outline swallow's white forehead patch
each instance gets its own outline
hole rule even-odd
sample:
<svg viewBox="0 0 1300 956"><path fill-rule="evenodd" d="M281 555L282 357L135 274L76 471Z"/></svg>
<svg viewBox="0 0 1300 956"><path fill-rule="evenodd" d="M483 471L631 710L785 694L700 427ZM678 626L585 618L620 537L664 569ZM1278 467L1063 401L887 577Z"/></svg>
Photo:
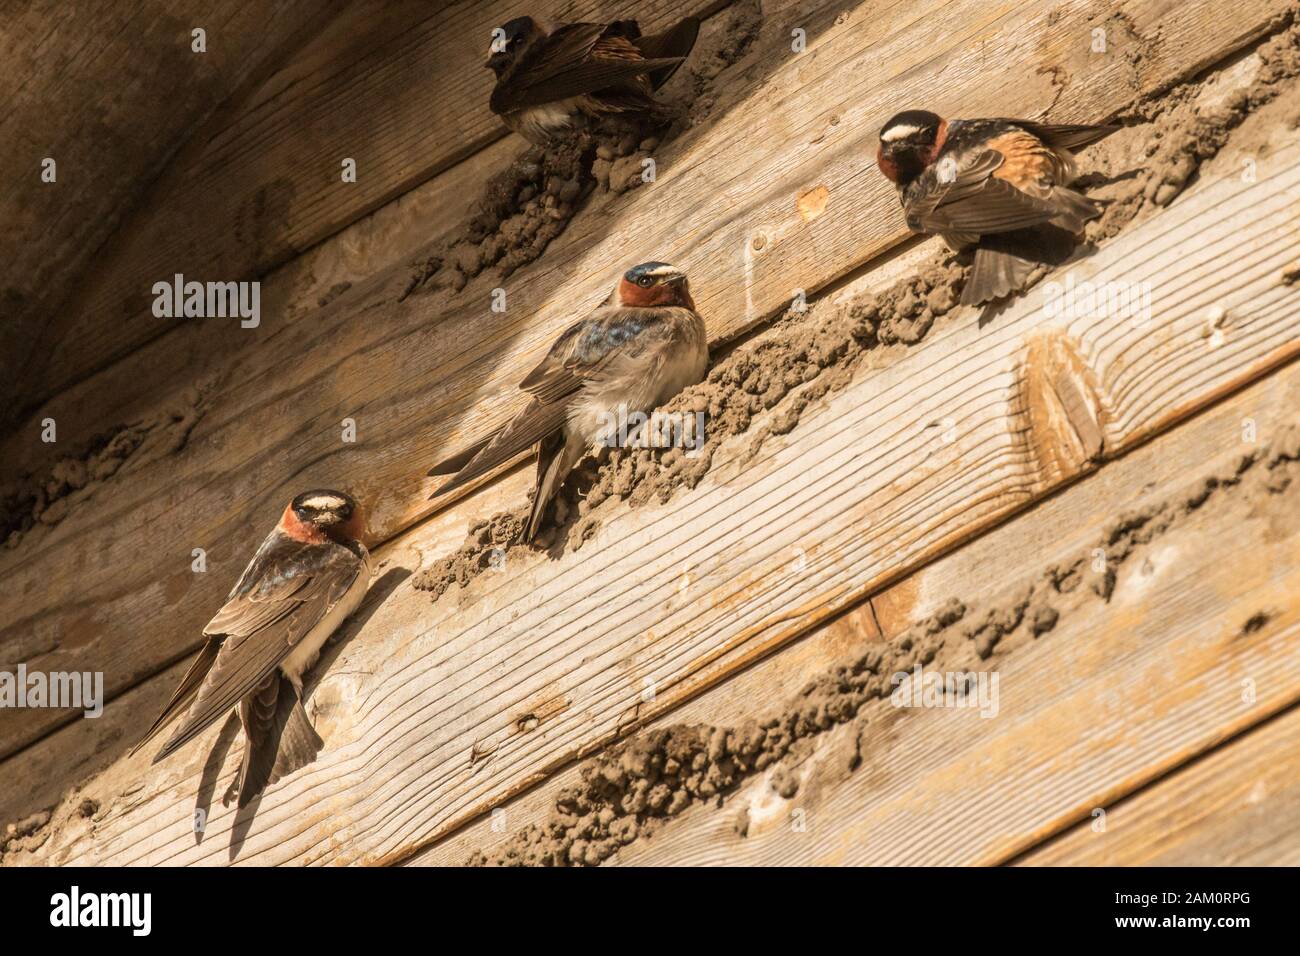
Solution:
<svg viewBox="0 0 1300 956"><path fill-rule="evenodd" d="M680 274L680 270L673 266L665 264L653 269L647 270L641 274L651 276L668 276Z"/></svg>
<svg viewBox="0 0 1300 956"><path fill-rule="evenodd" d="M309 509L320 511L339 509L346 505L345 500L337 496L331 495L317 495L306 499L301 502L302 506Z"/></svg>
<svg viewBox="0 0 1300 956"><path fill-rule="evenodd" d="M889 128L882 132L881 137L882 141L889 142L893 142L907 138L916 133L921 132L923 128L915 125L907 124L900 124Z"/></svg>

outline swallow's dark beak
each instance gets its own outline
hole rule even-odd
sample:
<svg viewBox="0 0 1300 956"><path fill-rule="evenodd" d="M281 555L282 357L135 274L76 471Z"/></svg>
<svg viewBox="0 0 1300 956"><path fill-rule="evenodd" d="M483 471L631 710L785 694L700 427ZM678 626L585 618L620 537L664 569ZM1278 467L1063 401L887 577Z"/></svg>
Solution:
<svg viewBox="0 0 1300 956"><path fill-rule="evenodd" d="M504 70L509 62L509 54L504 51L498 51L491 54L485 64L486 67L490 69L499 76Z"/></svg>

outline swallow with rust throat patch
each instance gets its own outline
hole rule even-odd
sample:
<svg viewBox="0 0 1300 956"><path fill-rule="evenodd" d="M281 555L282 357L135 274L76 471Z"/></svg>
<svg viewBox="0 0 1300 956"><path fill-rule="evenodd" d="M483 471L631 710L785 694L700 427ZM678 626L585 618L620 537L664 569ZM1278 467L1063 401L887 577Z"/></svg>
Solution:
<svg viewBox="0 0 1300 956"><path fill-rule="evenodd" d="M238 806L243 808L270 784L314 760L322 745L302 706L302 677L314 664L326 640L359 605L370 581L370 559L362 540L365 523L360 507L346 493L319 489L298 495L285 509L275 529L265 539L220 609L204 629L207 642L159 717L132 753L140 748L183 711L185 715L153 761L161 761L237 706L246 739L242 764L231 792L238 788Z"/></svg>
<svg viewBox="0 0 1300 956"><path fill-rule="evenodd" d="M956 251L974 247L972 270L961 295L962 304L979 305L1003 299L1024 289L1038 266L1062 264L1072 254L1087 221L1101 214L1102 206L1068 187L1077 174L1073 152L1109 135L1117 126L1060 125L1013 119L946 120L928 111L908 110L891 118L881 130L876 162L881 172L897 185L910 230L939 235Z"/></svg>
<svg viewBox="0 0 1300 956"><path fill-rule="evenodd" d="M538 452L535 494L523 540L532 541L539 531L547 506L560 489L567 475L597 441L608 441L609 423L638 413L648 415L683 389L704 379L709 351L704 322L695 309L685 273L670 264L651 261L632 267L621 277L607 303L560 335L543 361L523 380L520 387L531 396L528 404L503 430L431 469L429 475L456 475L431 497L440 497L537 445Z"/></svg>
<svg viewBox="0 0 1300 956"><path fill-rule="evenodd" d="M596 118L622 114L646 117L658 123L670 121L676 113L652 97L686 59L698 36L699 20L688 16L663 33L643 37L635 20L620 20L609 24L553 22L527 15L510 21L494 32L487 65L498 77L489 101L490 107L510 128L542 147L572 128L581 114Z"/></svg>

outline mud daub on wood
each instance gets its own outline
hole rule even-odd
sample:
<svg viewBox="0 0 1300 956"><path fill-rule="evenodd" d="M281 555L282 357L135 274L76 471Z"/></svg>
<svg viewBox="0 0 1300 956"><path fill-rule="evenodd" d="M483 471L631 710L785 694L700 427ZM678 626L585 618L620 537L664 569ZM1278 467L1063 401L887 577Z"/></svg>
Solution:
<svg viewBox="0 0 1300 956"><path fill-rule="evenodd" d="M53 526L62 521L74 507L95 494L97 488L121 472L131 470L144 462L174 454L183 448L203 411L199 390L189 389L171 410L128 424L108 429L57 460L49 468L38 473L20 475L0 485L0 541L11 549L19 546L25 536L37 525Z"/></svg>
<svg viewBox="0 0 1300 956"><path fill-rule="evenodd" d="M494 266L503 280L523 265L538 259L596 192L618 195L644 184L643 170L661 146L706 119L713 102L712 89L719 76L746 54L757 38L763 15L757 0L742 0L726 13L726 27L706 31L682 69L657 97L677 118L660 123L619 118L582 124L573 134L545 148L526 149L509 167L489 178L475 212L465 226L440 243L436 250L413 264L410 278L399 298L441 290L456 294L478 275Z"/></svg>
<svg viewBox="0 0 1300 956"><path fill-rule="evenodd" d="M796 796L800 781L781 761L801 760L813 740L838 726L855 722L865 726L864 706L893 692L894 675L911 671L916 664L970 674L979 662L1054 632L1062 618L1093 601L1110 601L1118 568L1187 518L1231 495L1263 500L1289 491L1300 472L1300 420L1284 428L1274 441L1200 477L1163 500L1118 516L1095 543L1069 562L1049 564L1037 576L1007 590L1003 598L982 606L972 598L951 598L936 611L888 642L876 642L810 681L777 714L730 727L695 724L666 726L637 734L581 765L579 783L561 791L545 822L524 827L498 847L471 855L470 865L596 865L692 805L703 803L719 808L742 783L772 768L770 787L786 800ZM861 761L861 726L848 747L840 750L834 772L851 775ZM1272 616L1262 608L1241 624L1243 635L1262 629ZM739 835L746 835L743 812L735 824Z"/></svg>

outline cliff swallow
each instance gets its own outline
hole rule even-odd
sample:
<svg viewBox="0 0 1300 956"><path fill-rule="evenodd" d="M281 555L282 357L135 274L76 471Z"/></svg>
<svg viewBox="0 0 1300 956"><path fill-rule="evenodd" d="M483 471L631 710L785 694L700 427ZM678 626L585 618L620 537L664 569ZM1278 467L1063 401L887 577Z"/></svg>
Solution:
<svg viewBox="0 0 1300 956"><path fill-rule="evenodd" d="M275 529L266 537L221 608L204 629L208 640L165 708L133 753L188 707L188 711L154 760L154 764L167 757L237 705L246 738L242 765L237 780L240 807L244 807L269 784L313 761L323 744L302 707L302 676L315 662L325 641L358 606L370 581L369 553L359 539L365 534L363 513L352 498L339 491L317 490L300 494L285 508Z"/></svg>
<svg viewBox="0 0 1300 956"><path fill-rule="evenodd" d="M910 230L941 235L953 250L975 247L974 263L961 297L962 304L977 305L1004 298L1023 289L1038 265L1058 265L1070 256L1087 221L1101 213L1101 206L1067 186L1077 175L1073 152L1109 135L1117 126L1059 125L1012 119L946 120L928 111L908 110L891 118L881 130L876 162L881 172L897 185Z"/></svg>
<svg viewBox="0 0 1300 956"><path fill-rule="evenodd" d="M609 440L608 423L639 413L647 415L686 387L703 379L707 366L707 337L703 320L695 310L685 273L670 264L652 261L632 267L621 278L605 304L561 334L545 358L519 386L531 396L529 403L511 422L488 440L434 466L429 475L457 474L431 497L438 497L482 475L533 446L538 445L536 491L523 540L534 540L548 505L571 470L595 442Z"/></svg>
<svg viewBox="0 0 1300 956"><path fill-rule="evenodd" d="M668 80L688 55L698 35L699 20L689 16L665 32L643 37L635 20L620 20L609 24L552 22L529 16L513 19L495 31L487 65L498 77L488 105L509 127L537 145L543 145L573 126L579 114L598 117L614 114L637 114L662 122L672 118L673 112L651 96Z"/></svg>

